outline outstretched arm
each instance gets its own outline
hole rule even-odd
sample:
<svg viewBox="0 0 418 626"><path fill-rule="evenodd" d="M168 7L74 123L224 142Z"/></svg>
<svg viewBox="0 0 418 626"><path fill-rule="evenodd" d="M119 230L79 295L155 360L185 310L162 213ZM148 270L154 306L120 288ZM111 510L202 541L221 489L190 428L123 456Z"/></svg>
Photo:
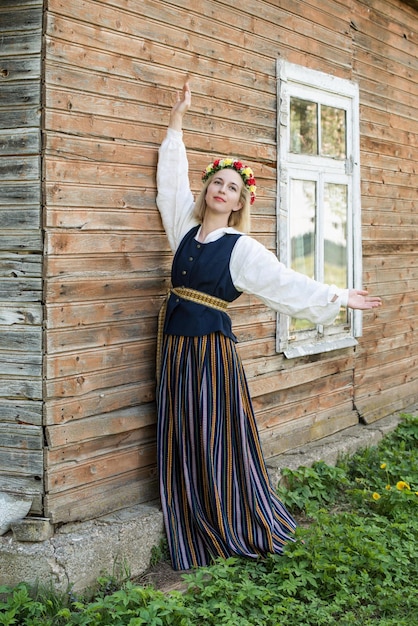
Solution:
<svg viewBox="0 0 418 626"><path fill-rule="evenodd" d="M380 297L376 296L369 296L367 291L363 290L350 289L348 295L348 300L347 304L349 308L363 310L371 309L379 307L382 305L382 301Z"/></svg>
<svg viewBox="0 0 418 626"><path fill-rule="evenodd" d="M172 109L170 115L169 128L178 131L182 131L182 121L185 114L190 107L191 103L191 92L189 82L186 81L183 86L181 94L177 91L177 100Z"/></svg>

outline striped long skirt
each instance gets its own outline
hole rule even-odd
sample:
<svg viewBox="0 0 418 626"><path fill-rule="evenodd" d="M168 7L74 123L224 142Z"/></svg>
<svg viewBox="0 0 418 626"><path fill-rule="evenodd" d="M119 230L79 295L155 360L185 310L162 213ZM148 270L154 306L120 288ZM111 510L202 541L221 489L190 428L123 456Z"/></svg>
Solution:
<svg viewBox="0 0 418 626"><path fill-rule="evenodd" d="M161 373L158 395L158 456L161 498L166 531L173 567L177 571L209 564L215 558L236 555L254 558L271 553L281 553L286 542L292 539L296 523L278 498L270 483L263 456L245 374L234 342L219 332L201 337L164 336L162 350Z"/></svg>

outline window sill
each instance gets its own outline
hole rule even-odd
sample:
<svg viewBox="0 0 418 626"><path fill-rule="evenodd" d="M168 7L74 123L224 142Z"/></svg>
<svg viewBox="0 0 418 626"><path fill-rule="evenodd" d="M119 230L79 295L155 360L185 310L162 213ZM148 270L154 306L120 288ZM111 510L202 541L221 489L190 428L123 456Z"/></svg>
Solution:
<svg viewBox="0 0 418 626"><path fill-rule="evenodd" d="M295 358L303 356L322 353L357 346L358 342L354 337L349 336L347 337L343 337L319 341L301 343L296 345L289 346L283 350L284 355L289 359Z"/></svg>

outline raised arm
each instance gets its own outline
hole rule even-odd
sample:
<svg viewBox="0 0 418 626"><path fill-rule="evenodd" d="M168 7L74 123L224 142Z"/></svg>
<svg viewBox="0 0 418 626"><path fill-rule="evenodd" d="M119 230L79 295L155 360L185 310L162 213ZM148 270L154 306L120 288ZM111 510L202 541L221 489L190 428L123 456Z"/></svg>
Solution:
<svg viewBox="0 0 418 626"><path fill-rule="evenodd" d="M182 127L183 117L190 107L191 103L191 92L189 82L186 81L183 86L181 94L177 91L177 101L173 106L170 114L169 127L177 131L182 131Z"/></svg>
<svg viewBox="0 0 418 626"><path fill-rule="evenodd" d="M181 94L177 93L177 100L170 113L170 119L167 133L159 149L157 172L157 196L156 201L172 251L175 251L184 234L197 222L193 217L194 198L190 188L188 173L188 163L186 151L182 137L182 120L191 103L191 93L188 83L185 83Z"/></svg>

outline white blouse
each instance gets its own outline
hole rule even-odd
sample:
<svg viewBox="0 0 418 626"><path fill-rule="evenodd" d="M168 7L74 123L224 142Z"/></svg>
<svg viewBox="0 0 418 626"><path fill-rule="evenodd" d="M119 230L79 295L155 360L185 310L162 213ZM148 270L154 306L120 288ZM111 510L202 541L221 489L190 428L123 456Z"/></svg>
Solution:
<svg viewBox="0 0 418 626"><path fill-rule="evenodd" d="M326 285L288 268L271 252L255 239L245 234L238 239L231 256L230 269L232 281L237 290L257 297L271 309L295 317L326 325L331 324L338 314L341 306L347 306L348 296L348 289L341 289L333 285ZM169 128L160 148L157 172L157 204L172 251L174 252L185 234L198 223L193 216L194 199L189 185L187 154L182 138L182 132ZM237 229L225 227L210 233L204 243L215 241L227 232L238 233Z"/></svg>

